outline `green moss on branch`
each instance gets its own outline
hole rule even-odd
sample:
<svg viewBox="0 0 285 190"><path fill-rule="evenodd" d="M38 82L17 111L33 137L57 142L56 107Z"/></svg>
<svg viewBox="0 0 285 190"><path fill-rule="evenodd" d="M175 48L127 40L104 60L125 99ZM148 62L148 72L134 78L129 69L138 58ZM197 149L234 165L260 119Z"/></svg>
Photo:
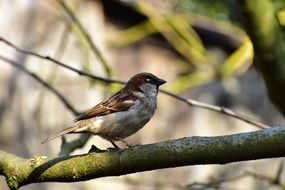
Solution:
<svg viewBox="0 0 285 190"><path fill-rule="evenodd" d="M72 182L88 180L108 176L118 176L132 173L157 169L200 164L223 164L233 162L285 156L285 127L275 127L273 128L254 132L215 137L190 137L159 143L139 146L123 150L109 151L72 156L65 156L52 158L42 157L34 157L30 159L25 159L0 151L0 175L5 175L8 184L11 189L17 189L22 186L32 183L47 182Z"/></svg>

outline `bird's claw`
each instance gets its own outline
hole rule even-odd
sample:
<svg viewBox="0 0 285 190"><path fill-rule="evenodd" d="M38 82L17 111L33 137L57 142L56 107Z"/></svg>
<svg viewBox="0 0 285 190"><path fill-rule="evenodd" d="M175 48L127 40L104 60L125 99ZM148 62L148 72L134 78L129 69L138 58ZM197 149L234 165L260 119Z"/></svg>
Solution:
<svg viewBox="0 0 285 190"><path fill-rule="evenodd" d="M92 145L90 151L89 149L88 153L100 153L105 151L100 149L94 145Z"/></svg>
<svg viewBox="0 0 285 190"><path fill-rule="evenodd" d="M132 145L129 144L128 143L127 148L134 148L141 145L139 142L138 144Z"/></svg>
<svg viewBox="0 0 285 190"><path fill-rule="evenodd" d="M106 149L106 150L110 152L120 150L120 148L118 147L110 147Z"/></svg>

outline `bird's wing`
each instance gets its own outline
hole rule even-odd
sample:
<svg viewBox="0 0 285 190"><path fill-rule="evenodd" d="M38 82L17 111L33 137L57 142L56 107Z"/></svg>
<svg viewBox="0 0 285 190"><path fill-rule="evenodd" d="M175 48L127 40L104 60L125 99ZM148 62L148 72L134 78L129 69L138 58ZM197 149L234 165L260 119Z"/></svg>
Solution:
<svg viewBox="0 0 285 190"><path fill-rule="evenodd" d="M81 115L74 120L75 122L78 121L88 119L93 117L102 116L112 113L128 110L135 102L135 101L137 98L129 91L124 91L122 94L122 90L115 94L107 100L95 106L85 113Z"/></svg>

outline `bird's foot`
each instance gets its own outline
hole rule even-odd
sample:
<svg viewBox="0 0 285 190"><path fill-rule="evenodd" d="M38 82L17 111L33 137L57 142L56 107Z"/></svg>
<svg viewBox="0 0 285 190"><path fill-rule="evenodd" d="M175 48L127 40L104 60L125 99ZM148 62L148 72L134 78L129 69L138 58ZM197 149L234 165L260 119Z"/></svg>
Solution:
<svg viewBox="0 0 285 190"><path fill-rule="evenodd" d="M140 143L132 145L127 145L127 148L134 148L141 145Z"/></svg>
<svg viewBox="0 0 285 190"><path fill-rule="evenodd" d="M110 152L120 150L122 150L118 147L110 147L106 149L106 150Z"/></svg>
<svg viewBox="0 0 285 190"><path fill-rule="evenodd" d="M111 149L120 149L120 147L112 141L110 141L111 143L114 147L115 148L109 148L106 150Z"/></svg>
<svg viewBox="0 0 285 190"><path fill-rule="evenodd" d="M141 146L143 144L139 143L138 144L132 145L131 148L138 147L136 146Z"/></svg>
<svg viewBox="0 0 285 190"><path fill-rule="evenodd" d="M106 150L102 150L100 149L94 145L92 145L90 151L89 149L88 153L100 153L105 151Z"/></svg>

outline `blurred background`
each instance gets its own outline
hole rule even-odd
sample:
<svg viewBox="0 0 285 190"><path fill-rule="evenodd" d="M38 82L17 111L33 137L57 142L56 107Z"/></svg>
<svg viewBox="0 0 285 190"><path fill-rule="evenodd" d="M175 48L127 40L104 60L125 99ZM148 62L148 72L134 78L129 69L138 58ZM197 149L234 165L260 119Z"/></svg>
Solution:
<svg viewBox="0 0 285 190"><path fill-rule="evenodd" d="M253 65L253 50L252 45L242 26L240 14L234 0L201 1L197 0L146 0L142 1L122 0L54 0L44 1L22 0L0 0L0 36L23 50L35 52L41 55L52 57L68 65L94 75L122 80L127 80L137 72L150 72L169 82L161 88L185 97L211 104L226 107L269 125L276 125L284 122L283 117L269 100L263 80ZM36 155L57 156L62 142L60 138L42 145L42 140L71 125L75 116L54 94L37 81L0 59L0 150L28 158ZM80 189L85 190L102 188L107 189L227 189L247 190L252 189L282 189L281 186L272 183L272 179L277 175L282 158L218 165L193 166L150 171L118 177L110 177L75 183L55 183L35 184L23 187L22 190ZM129 144L147 144L190 136L216 136L258 130L257 127L219 113L191 106L161 93L158 97L158 108L154 117L144 128L134 135L126 139ZM21 53L5 43L0 42L0 55L20 64L57 89L74 108L78 112L86 111L122 87L118 84L107 84L85 77L53 63L46 59L40 59L25 53ZM87 153L93 143L104 150L112 145L108 142L95 136L90 138L86 145L71 154ZM1 175L0 180L0 190L8 190L5 180ZM274 1L276 6L285 7L284 1ZM78 135L67 135L67 141L78 138ZM281 174L283 181L285 176Z"/></svg>

